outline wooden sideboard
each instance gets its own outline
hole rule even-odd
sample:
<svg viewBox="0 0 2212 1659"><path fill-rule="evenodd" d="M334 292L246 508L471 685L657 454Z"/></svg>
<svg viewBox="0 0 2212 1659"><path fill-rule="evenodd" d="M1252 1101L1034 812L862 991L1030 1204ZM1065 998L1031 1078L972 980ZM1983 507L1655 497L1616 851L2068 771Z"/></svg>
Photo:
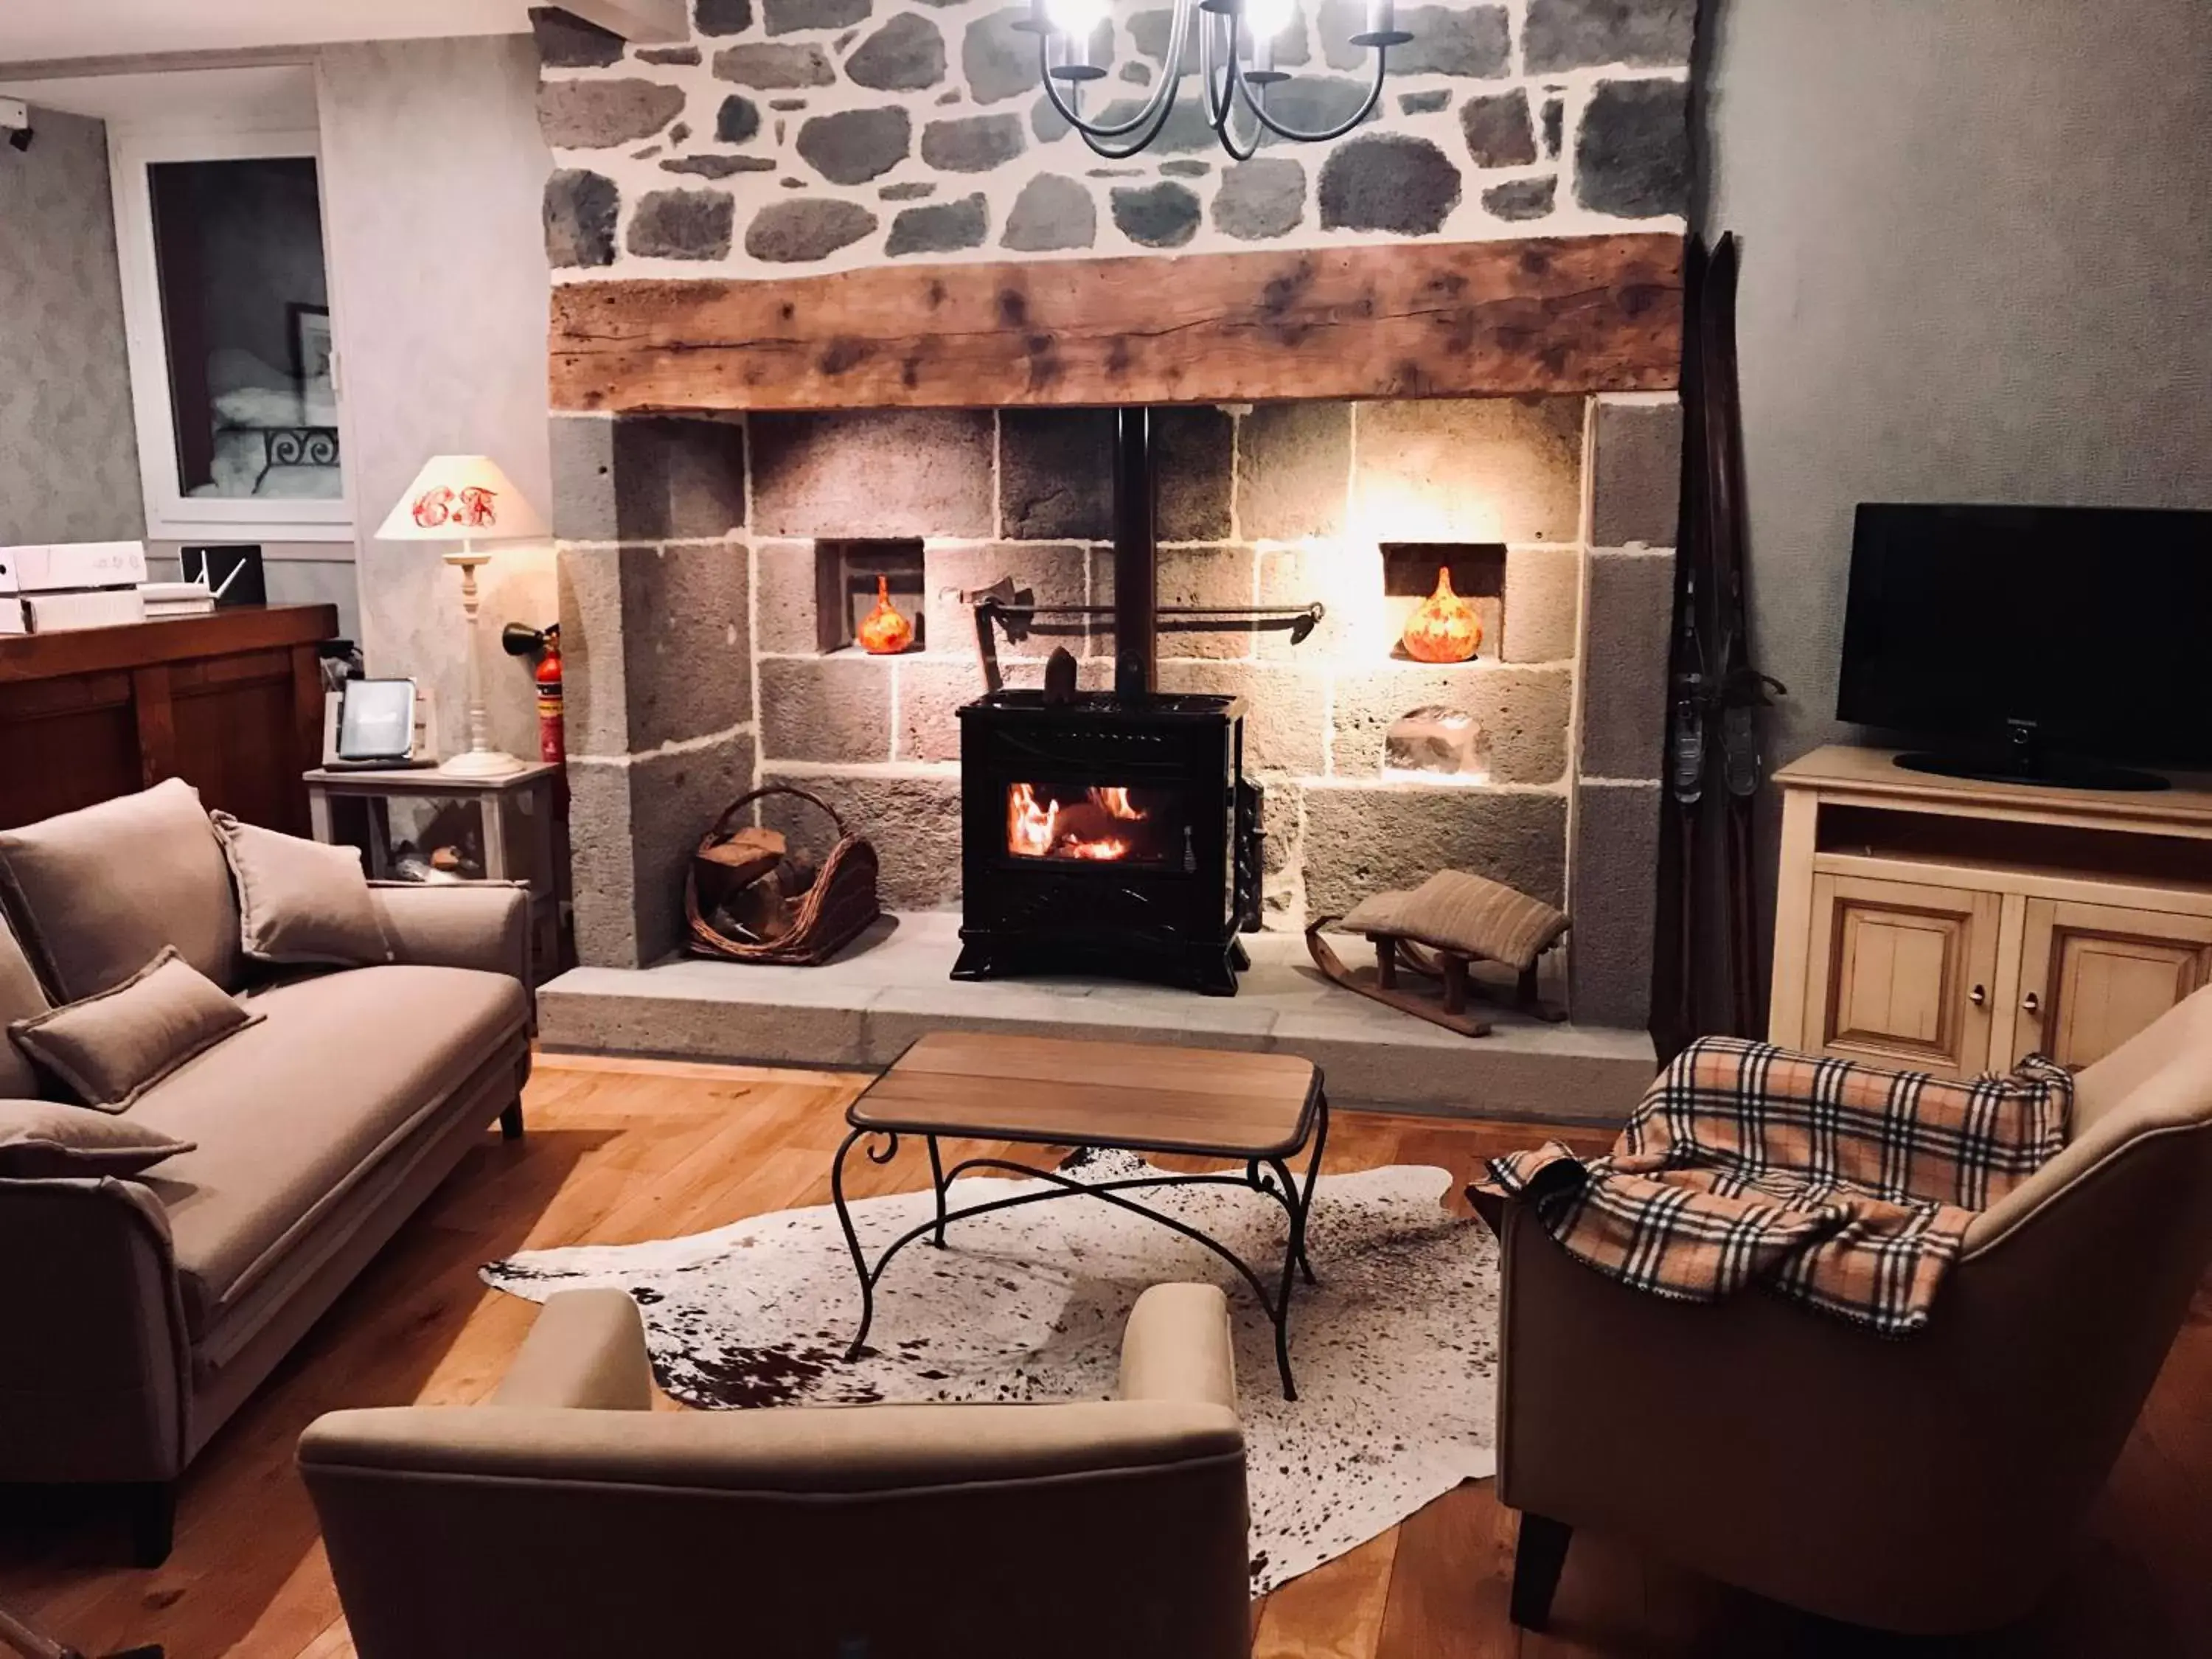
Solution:
<svg viewBox="0 0 2212 1659"><path fill-rule="evenodd" d="M303 773L321 760L324 701L317 646L337 633L335 606L315 605L219 611L210 615L94 629L0 638L0 828L12 827L140 789L168 776L180 776L198 787L207 805L266 827L305 836L309 825Z"/></svg>
<svg viewBox="0 0 2212 1659"><path fill-rule="evenodd" d="M1944 778L1899 769L1891 750L1829 746L1776 773L1784 805L1769 1039L1784 1045L1963 1077L2010 1066L2033 1051L2078 1069L2108 1052L2212 977L2212 778L2179 777L2167 792L2104 793Z"/></svg>

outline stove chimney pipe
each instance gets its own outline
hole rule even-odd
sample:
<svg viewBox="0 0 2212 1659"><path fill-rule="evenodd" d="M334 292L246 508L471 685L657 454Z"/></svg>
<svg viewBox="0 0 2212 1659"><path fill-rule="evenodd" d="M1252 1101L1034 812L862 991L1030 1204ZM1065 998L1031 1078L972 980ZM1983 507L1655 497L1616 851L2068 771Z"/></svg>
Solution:
<svg viewBox="0 0 2212 1659"><path fill-rule="evenodd" d="M1157 650L1156 483L1152 465L1150 410L1142 406L1115 409L1113 453L1115 693L1122 699L1142 700L1154 690Z"/></svg>

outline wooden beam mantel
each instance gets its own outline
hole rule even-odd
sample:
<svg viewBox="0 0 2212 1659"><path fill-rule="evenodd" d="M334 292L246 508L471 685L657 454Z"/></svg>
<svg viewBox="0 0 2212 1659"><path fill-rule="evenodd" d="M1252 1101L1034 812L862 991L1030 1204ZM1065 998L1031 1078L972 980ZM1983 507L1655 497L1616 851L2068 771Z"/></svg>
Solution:
<svg viewBox="0 0 2212 1659"><path fill-rule="evenodd" d="M581 18L615 33L632 46L687 42L690 36L688 0L564 0L563 9Z"/></svg>
<svg viewBox="0 0 2212 1659"><path fill-rule="evenodd" d="M550 344L551 404L560 410L609 411L987 406L1469 396L1673 389L1680 382L1684 241L1677 235L1640 234L1590 237L864 269L788 279L591 281L554 289Z"/></svg>

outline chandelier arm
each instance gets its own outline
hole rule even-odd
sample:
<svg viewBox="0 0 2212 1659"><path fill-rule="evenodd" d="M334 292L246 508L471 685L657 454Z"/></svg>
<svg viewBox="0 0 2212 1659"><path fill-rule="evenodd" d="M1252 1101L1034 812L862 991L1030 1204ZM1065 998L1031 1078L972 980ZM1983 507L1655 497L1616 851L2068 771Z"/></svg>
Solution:
<svg viewBox="0 0 2212 1659"><path fill-rule="evenodd" d="M1255 154L1259 145L1261 130L1255 126L1250 137L1241 149L1233 137L1231 127L1225 123L1217 134L1224 150L1233 161L1240 162L1249 160Z"/></svg>
<svg viewBox="0 0 2212 1659"><path fill-rule="evenodd" d="M1233 122L1225 122L1220 134L1224 148L1233 161L1241 161L1251 159L1260 147L1263 133L1262 128L1255 123L1243 147L1238 149L1233 138Z"/></svg>
<svg viewBox="0 0 2212 1659"><path fill-rule="evenodd" d="M1202 80L1208 121L1222 149L1234 162L1249 160L1258 148L1262 131L1255 125L1241 147L1234 133L1234 117L1238 100L1232 82L1237 19L1232 15L1219 31L1202 22L1206 33L1201 36ZM1212 61L1218 42L1227 49L1230 64L1218 70Z"/></svg>
<svg viewBox="0 0 2212 1659"><path fill-rule="evenodd" d="M1073 129L1093 154L1111 161L1132 160L1148 148L1158 136L1172 112L1173 100L1170 100L1146 130L1123 146L1112 145L1098 136L1086 125L1079 121L1072 121Z"/></svg>
<svg viewBox="0 0 2212 1659"><path fill-rule="evenodd" d="M1087 121L1064 100L1050 72L1050 33L1038 34L1040 80L1053 108L1070 126L1082 135L1095 152L1113 159L1127 159L1151 143L1171 111L1177 94L1176 76L1166 76L1135 114L1124 122L1109 123ZM1190 0L1176 0L1175 23L1170 32L1170 51L1178 58L1192 8ZM1119 155L1100 149L1097 141L1121 138L1149 125L1150 130L1133 149Z"/></svg>
<svg viewBox="0 0 2212 1659"><path fill-rule="evenodd" d="M1164 123L1164 119L1154 127L1124 148L1114 148L1094 136L1079 125L1073 129L1092 153L1106 160L1119 161L1132 160L1149 148Z"/></svg>
<svg viewBox="0 0 2212 1659"><path fill-rule="evenodd" d="M1215 36L1211 30L1201 40L1208 120L1221 147L1234 162L1249 160L1258 149L1262 130L1255 125L1240 149L1234 131L1234 117L1237 101L1235 73L1234 35L1229 36L1230 64L1220 70L1220 93L1218 105L1213 93L1215 70L1212 60Z"/></svg>
<svg viewBox="0 0 2212 1659"><path fill-rule="evenodd" d="M1269 114L1244 77L1241 66L1232 52L1229 66L1234 88L1261 125L1288 141L1304 143L1328 142L1348 134L1365 120L1380 101L1387 68L1388 46L1375 46L1376 57L1371 85L1362 106L1345 122L1326 131L1304 131L1284 125Z"/></svg>
<svg viewBox="0 0 2212 1659"><path fill-rule="evenodd" d="M1200 78L1208 125L1218 135L1223 132L1231 114L1232 103L1226 71L1221 73L1219 97L1216 94L1216 69L1214 58L1217 49L1217 33L1211 14L1199 22Z"/></svg>

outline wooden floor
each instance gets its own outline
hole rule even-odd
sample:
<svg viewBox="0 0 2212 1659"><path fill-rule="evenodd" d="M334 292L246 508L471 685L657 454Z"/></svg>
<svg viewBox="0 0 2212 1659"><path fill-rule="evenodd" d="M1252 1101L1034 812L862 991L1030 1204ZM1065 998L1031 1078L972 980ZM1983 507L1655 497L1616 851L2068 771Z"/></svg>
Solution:
<svg viewBox="0 0 2212 1659"><path fill-rule="evenodd" d="M855 1081L809 1073L548 1060L529 1086L530 1134L513 1146L489 1136L202 1458L183 1483L177 1548L154 1572L119 1569L120 1522L81 1498L0 1510L0 1599L91 1652L159 1640L174 1659L234 1653L270 1659L339 1659L352 1653L292 1455L297 1433L320 1412L349 1405L478 1401L493 1387L535 1316L532 1304L483 1288L477 1265L523 1247L634 1241L712 1228L750 1214L827 1200L827 1168ZM1502 1656L1792 1655L1888 1650L1685 1574L1621 1541L1583 1534L1574 1541L1548 1637L1516 1632L1504 1613L1515 1524L1485 1482L1465 1486L1352 1553L1279 1590L1255 1609L1255 1654L1269 1659L1502 1659ZM1965 1646L1974 1656L2184 1656L2212 1650L2212 1302L2203 1294L2072 1565L2030 1626ZM1527 1129L1341 1113L1329 1142L1331 1170L1420 1161L1468 1173L1483 1156L1525 1141ZM919 1185L915 1159L880 1170L856 1160L857 1191Z"/></svg>

